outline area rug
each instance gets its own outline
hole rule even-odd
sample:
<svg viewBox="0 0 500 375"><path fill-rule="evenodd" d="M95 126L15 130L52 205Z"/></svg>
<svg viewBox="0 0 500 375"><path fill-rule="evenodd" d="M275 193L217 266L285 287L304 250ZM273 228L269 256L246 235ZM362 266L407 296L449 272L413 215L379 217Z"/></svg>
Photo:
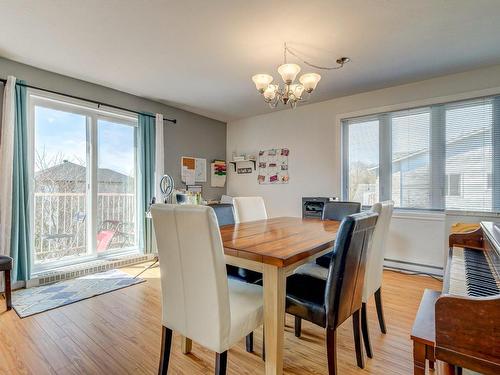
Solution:
<svg viewBox="0 0 500 375"><path fill-rule="evenodd" d="M140 278L136 278L120 270L115 269L100 273L84 276L79 278L62 281L49 285L18 290L12 293L12 305L18 315L22 318L73 303L99 295L144 282L145 280Z"/></svg>

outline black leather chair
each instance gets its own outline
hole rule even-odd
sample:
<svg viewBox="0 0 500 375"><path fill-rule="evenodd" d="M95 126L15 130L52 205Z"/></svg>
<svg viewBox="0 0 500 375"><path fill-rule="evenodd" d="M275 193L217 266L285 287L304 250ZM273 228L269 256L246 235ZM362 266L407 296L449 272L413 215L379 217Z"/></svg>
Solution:
<svg viewBox="0 0 500 375"><path fill-rule="evenodd" d="M231 204L217 203L219 204L210 204L209 206L213 208L217 217L218 221L219 227L226 225L236 224L235 223L234 212L233 205Z"/></svg>
<svg viewBox="0 0 500 375"><path fill-rule="evenodd" d="M11 272L13 264L13 259L8 256L0 255L0 272L3 271L4 273L5 288L4 290L7 310L11 310L12 305L11 298Z"/></svg>
<svg viewBox="0 0 500 375"><path fill-rule="evenodd" d="M218 204L214 204L208 205L213 208L217 217L219 225L220 226L235 224L233 204L224 204L220 203ZM262 274L260 273L233 266L227 265L227 272L229 277L234 277L249 283L255 283L262 280Z"/></svg>
<svg viewBox="0 0 500 375"><path fill-rule="evenodd" d="M353 323L357 363L359 367L364 368L364 357L362 345L360 316L362 305L362 296L366 263L372 234L379 214L368 212L347 216L341 223L334 248L334 257L329 266L327 280L304 274L294 274L287 279L286 312L293 315L298 319L305 319L326 329L328 362L329 375L337 374L336 357L336 347L337 343L336 329L352 315Z"/></svg>
<svg viewBox="0 0 500 375"><path fill-rule="evenodd" d="M342 221L346 217L360 212L361 206L360 202L338 201L326 202L322 214L322 220L331 220ZM326 268L328 268L333 255L332 251L316 259L316 263Z"/></svg>

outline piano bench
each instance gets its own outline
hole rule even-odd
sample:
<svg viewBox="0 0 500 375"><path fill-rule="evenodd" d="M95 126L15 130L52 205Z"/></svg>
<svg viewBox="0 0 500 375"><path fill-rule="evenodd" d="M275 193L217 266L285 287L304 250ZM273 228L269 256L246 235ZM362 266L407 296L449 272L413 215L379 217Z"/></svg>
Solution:
<svg viewBox="0 0 500 375"><path fill-rule="evenodd" d="M442 293L429 289L425 289L413 326L411 336L413 343L414 375L425 375L426 361L427 359L429 362L429 368L434 370L435 356L434 352L435 346L435 303Z"/></svg>

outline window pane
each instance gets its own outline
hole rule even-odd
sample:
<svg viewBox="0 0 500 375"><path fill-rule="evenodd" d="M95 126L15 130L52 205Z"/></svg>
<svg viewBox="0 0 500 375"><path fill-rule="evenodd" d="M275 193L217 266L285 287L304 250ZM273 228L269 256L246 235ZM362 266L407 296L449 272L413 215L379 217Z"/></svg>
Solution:
<svg viewBox="0 0 500 375"><path fill-rule="evenodd" d="M448 193L446 197L446 208L477 211L492 211L492 193L489 181L492 171L492 104L490 98L477 101L448 105L446 111L446 174L450 176ZM453 189L452 175L459 175L460 192Z"/></svg>
<svg viewBox="0 0 500 375"><path fill-rule="evenodd" d="M430 153L429 155L430 135L430 113L428 109L423 110L398 112L392 115L392 199L395 203L395 207L408 208L431 208Z"/></svg>
<svg viewBox="0 0 500 375"><path fill-rule="evenodd" d="M122 249L136 246L136 166L135 127L125 124L99 119L98 124L98 161L97 180L98 184L97 201L97 252Z"/></svg>
<svg viewBox="0 0 500 375"><path fill-rule="evenodd" d="M86 236L87 211L86 204L87 165L86 156L86 116L52 109L40 106L34 106L34 167L35 171L34 198L34 264L56 261L69 257L87 255Z"/></svg>
<svg viewBox="0 0 500 375"><path fill-rule="evenodd" d="M379 198L379 173L378 169L379 165L379 120L372 120L363 122L349 123L348 133L349 137L348 141L349 173L349 200L356 201L368 206L377 202Z"/></svg>

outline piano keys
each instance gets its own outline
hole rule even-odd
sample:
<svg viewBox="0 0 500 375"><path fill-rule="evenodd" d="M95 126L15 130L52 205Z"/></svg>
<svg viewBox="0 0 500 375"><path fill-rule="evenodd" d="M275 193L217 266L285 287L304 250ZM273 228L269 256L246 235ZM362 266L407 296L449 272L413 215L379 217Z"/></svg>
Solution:
<svg viewBox="0 0 500 375"><path fill-rule="evenodd" d="M436 330L436 346L435 350L436 358L455 366L466 368L486 374L500 374L500 225L489 222L482 222L479 229L465 233L457 233L450 235L449 242L450 247L442 294L437 301L435 308Z"/></svg>

